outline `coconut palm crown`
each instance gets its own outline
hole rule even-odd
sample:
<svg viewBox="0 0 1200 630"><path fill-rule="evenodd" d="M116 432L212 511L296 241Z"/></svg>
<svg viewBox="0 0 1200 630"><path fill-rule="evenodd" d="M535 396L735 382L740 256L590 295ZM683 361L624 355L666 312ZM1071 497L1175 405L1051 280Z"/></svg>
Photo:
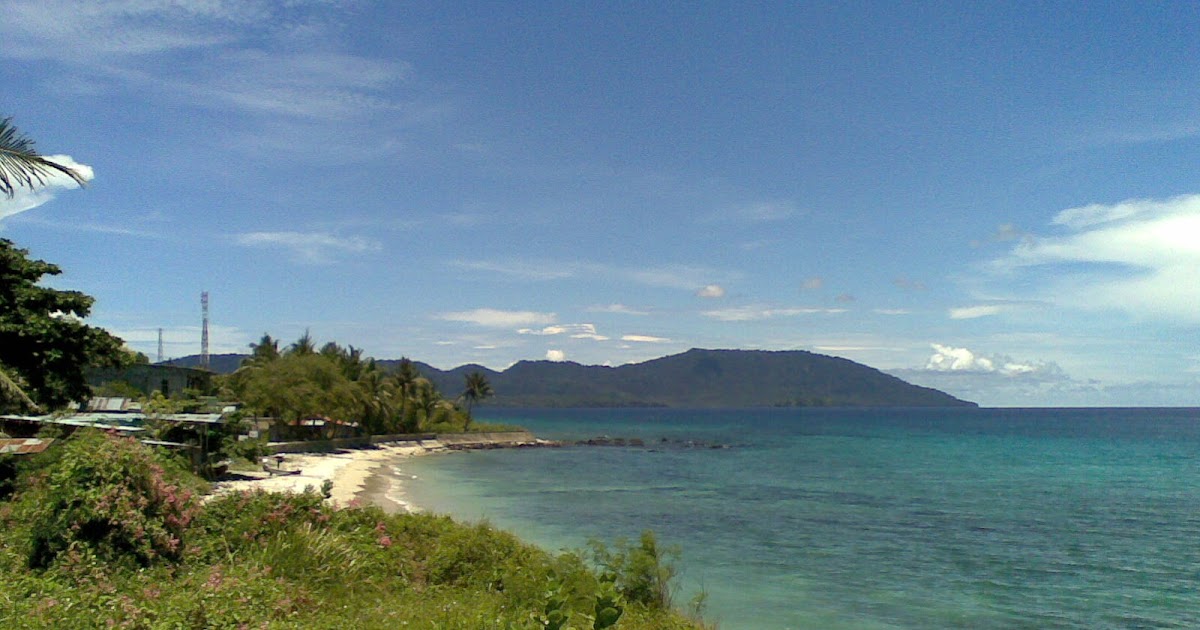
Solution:
<svg viewBox="0 0 1200 630"><path fill-rule="evenodd" d="M73 169L40 156L35 150L33 141L19 132L11 123L11 117L0 119L0 192L11 199L18 187L34 188L46 184L46 178L56 171L66 175L82 186L87 184L83 175Z"/></svg>

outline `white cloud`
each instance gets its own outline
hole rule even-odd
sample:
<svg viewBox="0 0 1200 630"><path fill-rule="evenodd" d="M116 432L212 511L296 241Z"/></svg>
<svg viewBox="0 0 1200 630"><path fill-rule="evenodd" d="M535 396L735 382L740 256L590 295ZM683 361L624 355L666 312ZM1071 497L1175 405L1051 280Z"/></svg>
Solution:
<svg viewBox="0 0 1200 630"><path fill-rule="evenodd" d="M631 334L622 336L620 340L624 341L642 343L668 343L672 341L667 338L644 335Z"/></svg>
<svg viewBox="0 0 1200 630"><path fill-rule="evenodd" d="M198 324L189 326L163 326L162 332L164 359L169 359L200 354L202 330ZM145 354L153 361L157 360L158 327L110 325L103 322L96 322L107 330L120 338L130 347ZM210 354L244 353L255 337L236 327L216 324L209 324Z"/></svg>
<svg viewBox="0 0 1200 630"><path fill-rule="evenodd" d="M993 262L991 282L1011 285L1013 293L1067 307L1120 310L1139 317L1150 317L1194 323L1200 322L1200 282L1196 282L1196 270L1200 268L1200 194L1160 200L1131 200L1112 205L1095 204L1061 211L1052 222L1066 231L1063 235L1024 239L1008 255Z"/></svg>
<svg viewBox="0 0 1200 630"><path fill-rule="evenodd" d="M1044 362L1017 361L1005 355L982 356L968 349L931 343L934 353L929 359L925 367L926 370L942 372L979 372L996 373L1006 376L1020 376L1037 374L1061 376L1062 371L1056 364Z"/></svg>
<svg viewBox="0 0 1200 630"><path fill-rule="evenodd" d="M554 323L557 318L556 313L549 313L529 311L512 311L484 308L466 311L450 312L440 314L435 317L441 320L468 323L491 328L510 328L527 327L537 325L548 325Z"/></svg>
<svg viewBox="0 0 1200 630"><path fill-rule="evenodd" d="M635 309L618 303L599 306L593 306L586 309L590 312L594 312L620 314L639 316L644 316L649 314L648 312Z"/></svg>
<svg viewBox="0 0 1200 630"><path fill-rule="evenodd" d="M554 362L562 362L566 360L566 355L564 351L556 349L550 349L546 351L545 359Z"/></svg>
<svg viewBox="0 0 1200 630"><path fill-rule="evenodd" d="M576 272L568 267L554 263L535 263L519 261L498 262L490 261L472 261L461 260L450 263L459 268L474 271L489 272L525 280L543 281L569 278L575 276Z"/></svg>
<svg viewBox="0 0 1200 630"><path fill-rule="evenodd" d="M319 264L332 262L336 252L351 253L363 253L379 251L382 246L376 241L360 237L345 237L324 233L282 231L278 232L253 232L234 235L234 242L242 246L253 247L279 248L289 251L297 262Z"/></svg>
<svg viewBox="0 0 1200 630"><path fill-rule="evenodd" d="M911 311L907 309L893 308L894 309L880 308L876 308L873 312L883 315L895 316L911 314Z"/></svg>
<svg viewBox="0 0 1200 630"><path fill-rule="evenodd" d="M608 337L598 334L594 324L588 323L580 324L557 324L544 327L540 329L523 328L516 331L520 334L546 336L566 334L575 339L587 339L600 341L607 340Z"/></svg>
<svg viewBox="0 0 1200 630"><path fill-rule="evenodd" d="M12 198L0 197L0 221L20 213L40 206L54 198L54 190L59 188L66 189L78 188L79 184L71 178L64 174L51 169L44 177L43 183L39 185L35 179L35 188L17 187ZM94 180L94 171L90 166L76 162L70 155L49 155L45 158L58 164L73 169L86 181Z"/></svg>
<svg viewBox="0 0 1200 630"><path fill-rule="evenodd" d="M724 297L726 293L725 289L719 285L711 284L703 287L696 292L697 297L714 299Z"/></svg>
<svg viewBox="0 0 1200 630"><path fill-rule="evenodd" d="M802 283L801 288L805 290L816 290L821 289L824 285L824 279L821 277L811 277L806 279Z"/></svg>
<svg viewBox="0 0 1200 630"><path fill-rule="evenodd" d="M521 280L540 281L575 279L621 281L649 287L692 290L709 282L716 272L706 268L684 265L667 265L645 268L630 268L590 262L537 260L533 261L510 260L505 261L457 260L449 263L462 269L494 273Z"/></svg>
<svg viewBox="0 0 1200 630"><path fill-rule="evenodd" d="M748 306L711 310L701 313L707 317L722 321L750 321L814 314L836 314L845 313L847 309L829 308L774 308L754 305Z"/></svg>
<svg viewBox="0 0 1200 630"><path fill-rule="evenodd" d="M956 320L967 319L972 319L996 315L1003 311L1001 305L975 305L977 306L951 308L949 311L949 317Z"/></svg>

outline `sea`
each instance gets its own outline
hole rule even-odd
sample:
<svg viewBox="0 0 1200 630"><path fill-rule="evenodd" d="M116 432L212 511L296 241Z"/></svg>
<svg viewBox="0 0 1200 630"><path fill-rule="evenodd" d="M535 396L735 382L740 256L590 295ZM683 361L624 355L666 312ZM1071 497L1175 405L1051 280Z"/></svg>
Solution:
<svg viewBox="0 0 1200 630"><path fill-rule="evenodd" d="M476 451L398 461L395 470L412 502L428 510L491 523L551 551L582 549L593 539L608 543L652 530L661 544L678 548L675 604L682 609L700 595L706 619L724 629L1133 628L1200 628L1200 409L819 409L680 410L676 409L515 410L482 408L478 420L522 425L545 439L580 440L604 436L642 441L633 446L594 446Z"/></svg>

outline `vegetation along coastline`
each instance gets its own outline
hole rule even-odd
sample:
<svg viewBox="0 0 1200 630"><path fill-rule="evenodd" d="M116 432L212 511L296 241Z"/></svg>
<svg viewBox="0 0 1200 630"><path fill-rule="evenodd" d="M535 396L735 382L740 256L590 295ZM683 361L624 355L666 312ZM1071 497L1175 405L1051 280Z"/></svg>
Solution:
<svg viewBox="0 0 1200 630"><path fill-rule="evenodd" d="M235 374L210 380L208 389L165 392L168 377L152 392L115 380L90 388L85 373L89 368L124 368L148 362L106 331L83 324L93 300L82 293L45 287L41 278L60 273L58 266L35 259L8 239L0 239L0 415L6 435L0 437L0 625L16 628L391 628L571 627L692 628L702 624L672 610L669 599L671 571L649 533L637 544L552 555L484 524L459 524L444 516L388 511L353 500L380 457L432 447L399 446L300 457L259 466L258 458L272 455L268 435L328 445L333 440L390 433L486 432L499 428L472 424L472 408L493 393L483 374L467 374L461 396L447 399L408 362L387 373L358 350L330 343L318 349L307 333L285 350L266 335ZM35 153L32 143L3 118L0 127L0 192L41 185L50 172L65 172L82 183L83 177ZM504 440L466 436L446 439L461 446ZM267 474L254 489L234 485ZM220 481L214 495L210 479L233 476L244 481Z"/></svg>
<svg viewBox="0 0 1200 630"><path fill-rule="evenodd" d="M671 605L672 555L647 531L636 542L594 543L589 550L550 554L482 523L465 524L427 513L407 501L401 482L380 470L407 457L448 450L551 445L516 427L474 422L473 411L482 404L569 406L786 406L971 405L935 390L917 387L862 365L812 353L701 350L616 369L566 363L522 362L501 373L474 364L446 372L409 360L377 361L353 346L317 342L308 331L287 346L265 333L227 374L154 364L109 332L84 323L94 300L79 292L43 286L42 279L62 272L6 239L0 241L0 460L0 620L12 627L53 628L128 627L320 627L539 628L704 628L696 610L687 615ZM5 118L1 127L3 192L39 185L62 166L46 162ZM597 446L642 445L606 436L580 442ZM750 392L749 396L708 396L715 391ZM669 386L689 381L690 393Z"/></svg>

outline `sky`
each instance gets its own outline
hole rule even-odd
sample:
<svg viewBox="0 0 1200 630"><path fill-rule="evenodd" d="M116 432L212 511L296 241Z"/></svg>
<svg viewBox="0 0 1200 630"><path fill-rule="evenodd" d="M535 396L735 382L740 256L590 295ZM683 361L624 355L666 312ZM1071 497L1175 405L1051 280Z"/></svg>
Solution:
<svg viewBox="0 0 1200 630"><path fill-rule="evenodd" d="M160 327L166 358L200 353L201 291L210 294L210 353L244 352L266 332L288 343L309 330L318 341L353 345L380 359L406 356L444 368L475 362L498 370L524 359L615 365L644 361L698 347L809 351L845 357L988 406L1200 406L1200 7L1193 3L887 3L361 2L329 0L137 0L91 2L0 0L0 110L46 154L77 166L91 179L82 190L63 180L0 202L0 236L63 268L51 286L81 290L97 298L90 320L156 360Z"/></svg>

